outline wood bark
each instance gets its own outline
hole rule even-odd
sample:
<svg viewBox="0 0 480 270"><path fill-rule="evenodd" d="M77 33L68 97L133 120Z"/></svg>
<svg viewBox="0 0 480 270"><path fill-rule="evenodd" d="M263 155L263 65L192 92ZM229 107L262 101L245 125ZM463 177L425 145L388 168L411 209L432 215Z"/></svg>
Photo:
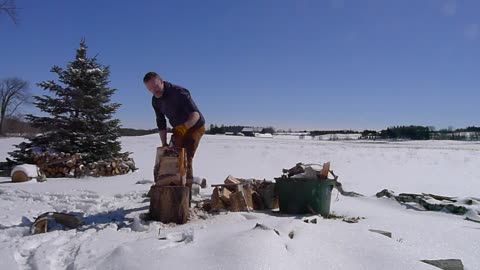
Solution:
<svg viewBox="0 0 480 270"><path fill-rule="evenodd" d="M189 203L190 191L188 187L180 186L152 186L150 194L150 218L157 221L160 221L165 224L173 222L173 223L182 224L186 223L189 217Z"/></svg>

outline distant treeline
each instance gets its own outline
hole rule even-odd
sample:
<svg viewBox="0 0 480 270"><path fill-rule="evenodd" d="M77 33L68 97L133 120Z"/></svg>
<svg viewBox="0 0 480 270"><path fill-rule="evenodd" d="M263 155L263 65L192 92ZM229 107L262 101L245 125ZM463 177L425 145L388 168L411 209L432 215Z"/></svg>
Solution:
<svg viewBox="0 0 480 270"><path fill-rule="evenodd" d="M454 129L452 128L436 130L434 126L417 126L413 125L407 126L392 126L380 131L372 130L365 130L361 132L352 130L321 130L307 131L277 130L272 127L252 127L240 125L217 125L211 124L205 134L223 134L228 133L237 134L243 132L245 127L248 132L261 133L268 133L272 134L279 133L299 133L308 134L311 136L315 136L333 134L357 134L361 133L361 139L392 139L421 140L427 140L431 139L438 140L480 140L480 127L470 126L463 128ZM20 117L8 117L4 124L4 131L11 136L17 136L28 137L43 131L31 127L31 125ZM158 133L158 129L144 129L120 128L120 136L140 136ZM169 133L172 130L168 128Z"/></svg>
<svg viewBox="0 0 480 270"><path fill-rule="evenodd" d="M225 126L223 125L219 126L211 124L209 128L209 129L206 130L206 134L224 134L227 132L231 132L235 134L236 134L242 131L243 128L245 128L245 126L237 126L239 125L233 126Z"/></svg>
<svg viewBox="0 0 480 270"><path fill-rule="evenodd" d="M471 126L466 128L453 129L452 127L445 129L436 130L434 126L421 126L411 125L409 126L395 126L389 127L380 131L372 130L357 131L351 130L330 130L298 131L290 131L277 130L278 133L303 133L314 137L316 136L334 134L361 134L361 139L369 139L418 140L427 140L431 139L442 140L480 140L480 127ZM228 133L237 134L241 132L246 128L255 132L262 133L268 133L275 134L276 130L272 127L251 127L236 125L229 126L227 125L217 125L211 124L205 134L223 134Z"/></svg>
<svg viewBox="0 0 480 270"><path fill-rule="evenodd" d="M314 131L310 131L310 136L315 136L333 134L356 134L360 133L359 131L347 130L316 130Z"/></svg>
<svg viewBox="0 0 480 270"><path fill-rule="evenodd" d="M120 131L120 136L140 136L147 135L151 134L158 133L158 129L147 129L149 130L141 129L125 128L121 128Z"/></svg>
<svg viewBox="0 0 480 270"><path fill-rule="evenodd" d="M222 125L218 126L213 124L211 124L209 128L206 130L206 134L220 134L231 133L236 134L241 133L244 129L245 128L251 129L253 133L254 132L275 134L275 129L272 127L252 127L237 125L230 126L226 125Z"/></svg>
<svg viewBox="0 0 480 270"><path fill-rule="evenodd" d="M470 126L472 127L468 127L463 129L456 129L455 132L480 132L480 127ZM446 131L448 131L447 129Z"/></svg>
<svg viewBox="0 0 480 270"><path fill-rule="evenodd" d="M430 139L430 135L431 131L429 127L416 126L410 125L412 126L402 126L390 127L384 130L381 130L379 133L380 138L389 139L399 139L422 140L426 140Z"/></svg>
<svg viewBox="0 0 480 270"><path fill-rule="evenodd" d="M427 140L431 139L444 140L478 140L480 137L480 127L471 126L466 128L456 129L451 128L447 129L442 129L437 131L434 127L418 126L410 125L412 126L398 126L390 127L386 129L379 132L372 130L363 130L361 138L368 139L397 139L420 140Z"/></svg>

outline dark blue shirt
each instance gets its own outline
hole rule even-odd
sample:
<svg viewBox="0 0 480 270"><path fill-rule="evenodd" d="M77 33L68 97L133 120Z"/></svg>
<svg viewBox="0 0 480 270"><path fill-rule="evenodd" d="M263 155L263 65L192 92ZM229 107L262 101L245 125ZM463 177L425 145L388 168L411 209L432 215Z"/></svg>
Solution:
<svg viewBox="0 0 480 270"><path fill-rule="evenodd" d="M185 123L192 112L197 112L200 114L200 118L192 128L197 128L205 124L205 119L192 99L188 90L179 86L174 85L168 82L164 81L164 91L162 97L158 98L152 95L152 103L156 116L156 122L159 130L166 130L166 121L165 117L168 118L169 122L172 127Z"/></svg>

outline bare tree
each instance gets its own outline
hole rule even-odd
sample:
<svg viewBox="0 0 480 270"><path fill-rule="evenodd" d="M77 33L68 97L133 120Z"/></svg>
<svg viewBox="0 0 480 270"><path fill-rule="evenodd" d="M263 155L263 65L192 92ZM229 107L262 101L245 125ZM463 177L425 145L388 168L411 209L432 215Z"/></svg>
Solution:
<svg viewBox="0 0 480 270"><path fill-rule="evenodd" d="M17 12L16 14L17 8L15 2L15 0L2 0L4 1L0 1L0 16L2 13L6 13L12 20L16 25L17 22Z"/></svg>
<svg viewBox="0 0 480 270"><path fill-rule="evenodd" d="M17 114L5 118L4 121L3 129L4 133L8 133L9 135L14 134L17 136L32 136L36 134L41 132L41 130L37 128L32 127L30 123L29 122L25 120L24 116L21 114L17 113Z"/></svg>
<svg viewBox="0 0 480 270"><path fill-rule="evenodd" d="M0 81L0 134L3 134L3 126L5 118L13 115L20 105L29 101L30 95L29 90L29 82L25 81L18 78L7 78Z"/></svg>

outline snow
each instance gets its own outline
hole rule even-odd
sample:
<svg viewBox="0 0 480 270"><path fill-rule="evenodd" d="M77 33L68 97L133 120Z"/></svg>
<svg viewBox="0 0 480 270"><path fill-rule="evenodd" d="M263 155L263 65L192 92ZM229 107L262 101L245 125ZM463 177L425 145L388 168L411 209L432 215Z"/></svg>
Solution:
<svg viewBox="0 0 480 270"><path fill-rule="evenodd" d="M270 133L255 133L254 136L260 138L273 138L273 135Z"/></svg>
<svg viewBox="0 0 480 270"><path fill-rule="evenodd" d="M144 196L152 182L155 149L159 144L159 136L122 137L122 151L131 151L139 170L134 173L113 177L77 179L50 179L46 182L11 183L8 177L0 177L0 259L3 269L433 269L438 268L419 262L423 259L461 259L467 270L480 269L480 224L464 220L465 216L478 219L479 204L469 206L472 211L463 216L440 212L423 211L414 205L402 205L388 198L375 198L374 193L386 188L399 193L430 193L447 196L457 196L466 202L470 198L478 198L480 187L480 144L472 142L430 141L383 142L302 140L280 136L261 138L205 135L199 147L194 164L195 176L207 178L208 184L221 183L229 174L244 178L272 179L281 175L281 169L293 167L297 162L320 164L329 161L345 190L367 195L359 198L344 197L333 191L331 209L338 216L365 217L354 225L339 220L318 218L318 224L304 223L305 216L289 216L267 212L204 214L194 215L189 223L180 226L144 221L140 218L148 211L148 199ZM35 217L47 211L67 212L82 215L86 225L76 230L56 231L38 235L29 235L29 226ZM16 138L0 139L0 159L4 159L22 139ZM368 230L384 230L392 233L392 239ZM202 195L209 196L212 188L201 190ZM264 224L264 228L255 228L257 223Z"/></svg>
<svg viewBox="0 0 480 270"><path fill-rule="evenodd" d="M92 69L88 69L85 71L89 74L90 73L97 73L101 72L101 69L97 68L90 68Z"/></svg>
<svg viewBox="0 0 480 270"><path fill-rule="evenodd" d="M38 168L36 165L28 164L21 164L23 165L18 165L13 168L11 174L12 176L15 172L20 171L26 174L28 177L35 178L39 176L38 172Z"/></svg>

